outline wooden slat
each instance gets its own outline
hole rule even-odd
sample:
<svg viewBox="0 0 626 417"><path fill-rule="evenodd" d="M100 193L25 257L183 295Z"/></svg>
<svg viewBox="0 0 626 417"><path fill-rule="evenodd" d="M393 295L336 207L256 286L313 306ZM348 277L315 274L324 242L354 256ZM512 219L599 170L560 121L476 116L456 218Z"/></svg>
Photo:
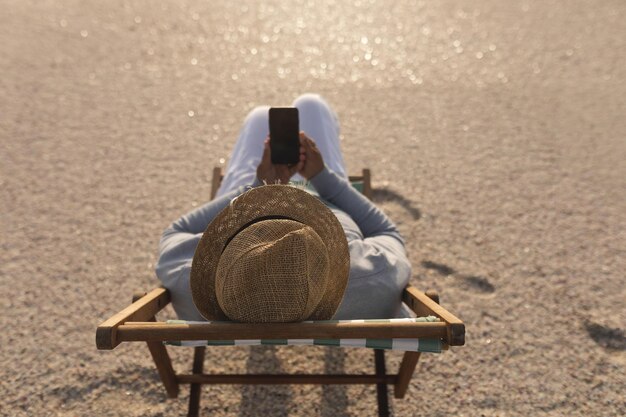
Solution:
<svg viewBox="0 0 626 417"><path fill-rule="evenodd" d="M373 384L377 383L394 384L397 378L397 375L338 375L316 374L235 374L226 375L196 374L184 374L178 376L179 382L185 384L199 383L202 384L252 384L256 385L261 384Z"/></svg>
<svg viewBox="0 0 626 417"><path fill-rule="evenodd" d="M98 349L105 350L109 350L115 348L121 341L117 336L117 331L120 326L129 321L146 321L151 319L163 308L169 303L170 299L169 292L164 288L160 287L153 290L132 304L99 325L96 332L96 344Z"/></svg>
<svg viewBox="0 0 626 417"><path fill-rule="evenodd" d="M447 329L445 340L449 345L454 346L464 345L465 341L465 327L462 321L455 316L422 292L413 287L408 287L404 289L402 301L406 304L419 316L435 315L446 323Z"/></svg>
<svg viewBox="0 0 626 417"><path fill-rule="evenodd" d="M368 199L372 200L373 196L373 191L371 183L371 170L367 168L366 168L362 170L362 171L364 187L363 188L363 193Z"/></svg>
<svg viewBox="0 0 626 417"><path fill-rule="evenodd" d="M211 200L214 198L218 190L222 180L222 172L221 167L217 166L213 168L213 170L211 188Z"/></svg>
<svg viewBox="0 0 626 417"><path fill-rule="evenodd" d="M389 417L388 392L386 383L377 383L377 395L378 413L379 417ZM385 356L384 350L376 349L374 351L376 376L382 377L386 375Z"/></svg>
<svg viewBox="0 0 626 417"><path fill-rule="evenodd" d="M169 398L177 398L179 391L179 387L176 375L172 365L170 357L165 346L160 342L147 342L149 350L157 368L160 377L163 383Z"/></svg>
<svg viewBox="0 0 626 417"><path fill-rule="evenodd" d="M190 390L188 417L197 417L199 414L199 410L201 391L201 384L196 382L191 383ZM204 346L194 348L194 355L192 371L194 375L203 375L203 367L206 347Z"/></svg>
<svg viewBox="0 0 626 417"><path fill-rule="evenodd" d="M405 352L400 366L398 375L398 379L394 387L394 398L402 398L404 397L413 374L421 354L420 352Z"/></svg>
<svg viewBox="0 0 626 417"><path fill-rule="evenodd" d="M446 336L447 324L443 322L397 323L286 323L266 324L230 323L184 324L173 324L142 322L129 322L117 328L117 336L120 341L170 341L193 340L230 340L253 339L321 339L376 338L382 339L393 338L442 338Z"/></svg>

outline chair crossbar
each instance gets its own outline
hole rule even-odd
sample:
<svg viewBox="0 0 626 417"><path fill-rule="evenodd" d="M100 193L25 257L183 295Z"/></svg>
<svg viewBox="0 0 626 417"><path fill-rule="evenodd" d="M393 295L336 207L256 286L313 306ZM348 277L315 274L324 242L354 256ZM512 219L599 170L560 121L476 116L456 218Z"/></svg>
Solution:
<svg viewBox="0 0 626 417"><path fill-rule="evenodd" d="M179 374L178 379L179 383L184 384L251 384L258 385L267 384L271 385L278 384L333 384L337 385L348 384L396 384L398 376L394 374L385 375L363 374L356 374L352 375L348 374L335 375L321 374Z"/></svg>

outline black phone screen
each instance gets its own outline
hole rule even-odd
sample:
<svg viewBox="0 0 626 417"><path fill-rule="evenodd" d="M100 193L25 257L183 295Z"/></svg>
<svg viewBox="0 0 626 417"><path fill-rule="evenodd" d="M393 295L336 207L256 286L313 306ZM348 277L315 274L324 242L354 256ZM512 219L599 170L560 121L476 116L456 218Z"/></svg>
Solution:
<svg viewBox="0 0 626 417"><path fill-rule="evenodd" d="M273 107L269 109L269 123L270 137L271 157L273 164L295 164L299 162L299 124L298 109L294 107Z"/></svg>

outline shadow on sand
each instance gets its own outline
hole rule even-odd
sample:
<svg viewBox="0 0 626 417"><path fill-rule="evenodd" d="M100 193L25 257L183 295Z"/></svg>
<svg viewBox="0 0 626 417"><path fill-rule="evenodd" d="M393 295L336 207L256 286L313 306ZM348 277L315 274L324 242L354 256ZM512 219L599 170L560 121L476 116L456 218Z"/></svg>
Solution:
<svg viewBox="0 0 626 417"><path fill-rule="evenodd" d="M377 203L384 202L391 202L399 204L403 208L410 214L413 220L417 220L421 218L421 211L416 207L415 207L413 202L395 191L385 187L373 189L373 201Z"/></svg>
<svg viewBox="0 0 626 417"><path fill-rule="evenodd" d="M54 388L48 391L48 394L57 398L64 403L70 403L78 401L84 401L90 394L100 391L129 391L138 396L158 402L163 401L166 395L155 368L136 365L127 367L118 367L114 372L94 378L91 376L80 376L76 383Z"/></svg>
<svg viewBox="0 0 626 417"><path fill-rule="evenodd" d="M584 325L589 337L600 346L608 350L619 351L626 351L626 337L623 330L616 328L612 328L595 323L587 321Z"/></svg>
<svg viewBox="0 0 626 417"><path fill-rule="evenodd" d="M494 293L496 290L495 286L486 278L482 276L461 274L451 267L447 265L428 260L424 260L420 263L422 267L432 270L443 276L448 276L453 275L458 279L461 286L479 293L488 294Z"/></svg>
<svg viewBox="0 0 626 417"><path fill-rule="evenodd" d="M242 396L239 417L262 416L286 416L290 414L288 404L292 401L293 393L291 386L287 385L243 385L242 390ZM276 354L276 346L251 346L250 353L247 361L246 368L248 373L281 373L285 372ZM348 397L345 386L335 385L322 385L321 415L325 417L340 417L347 416ZM325 373L344 373L345 351L335 348L327 348L325 354Z"/></svg>

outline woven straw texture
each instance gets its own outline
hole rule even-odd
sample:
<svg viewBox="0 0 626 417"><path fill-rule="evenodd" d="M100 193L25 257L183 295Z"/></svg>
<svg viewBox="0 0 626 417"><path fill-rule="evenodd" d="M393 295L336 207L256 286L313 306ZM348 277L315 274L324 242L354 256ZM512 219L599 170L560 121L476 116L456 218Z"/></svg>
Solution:
<svg viewBox="0 0 626 417"><path fill-rule="evenodd" d="M286 185L268 185L255 188L239 196L210 223L197 247L192 264L190 283L194 303L202 315L209 320L231 320L252 322L319 320L331 319L342 300L348 280L350 261L348 247L344 231L334 214L319 200L305 191ZM277 219L260 221L244 228L249 223L266 216L281 216L291 220Z"/></svg>
<svg viewBox="0 0 626 417"><path fill-rule="evenodd" d="M232 320L242 322L285 322L302 321L309 317L318 305L325 291L328 278L328 255L324 243L312 228L301 223L290 220L264 220L249 226L236 235L227 246L219 260L216 276L216 294L219 305L227 316Z"/></svg>

